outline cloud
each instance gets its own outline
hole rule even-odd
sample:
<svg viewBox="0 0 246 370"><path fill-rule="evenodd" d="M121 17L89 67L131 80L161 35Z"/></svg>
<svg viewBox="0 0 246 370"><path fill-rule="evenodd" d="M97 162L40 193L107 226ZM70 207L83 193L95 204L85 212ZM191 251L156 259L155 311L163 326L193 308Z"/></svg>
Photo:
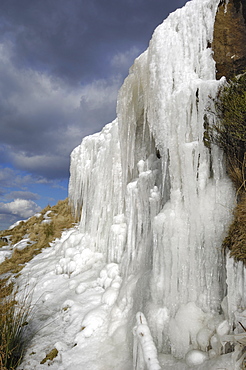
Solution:
<svg viewBox="0 0 246 370"><path fill-rule="evenodd" d="M49 180L39 175L32 175L22 171L6 167L5 169L0 166L0 202L7 203L11 200L16 199L37 200L39 205L43 207L47 205L48 202L55 203L54 196L56 200L63 199L67 196L67 180L62 180L62 181L54 179Z"/></svg>
<svg viewBox="0 0 246 370"><path fill-rule="evenodd" d="M19 199L32 200L36 200L40 199L40 195L37 194L29 191L13 191L7 194L6 194L5 198L8 199Z"/></svg>
<svg viewBox="0 0 246 370"><path fill-rule="evenodd" d="M69 155L65 156L61 155L60 156L56 155L50 155L46 153L42 155L34 155L30 156L23 152L16 153L11 153L9 158L12 158L12 162L16 168L32 173L34 175L42 176L46 177L50 179L57 179L61 178L68 177L69 159Z"/></svg>
<svg viewBox="0 0 246 370"><path fill-rule="evenodd" d="M140 49L135 46L133 46L133 47L128 50L127 50L124 52L119 52L114 55L111 61L111 66L116 69L122 70L123 69L129 68L130 65L131 67L132 62L136 57L140 55Z"/></svg>
<svg viewBox="0 0 246 370"><path fill-rule="evenodd" d="M19 171L15 169L7 167L4 167L4 168L0 166L0 181L1 187L6 189L16 187L20 188L24 191L26 186L35 183L35 184L42 183L48 183L50 182L46 179L39 176L33 176L30 174L26 174L25 172ZM52 183L51 180L50 183Z"/></svg>
<svg viewBox="0 0 246 370"><path fill-rule="evenodd" d="M155 0L153 6L153 0L127 0L123 2L112 0L69 1L63 0L1 0L0 6L0 160L2 165L0 169L0 200L8 205L7 195L12 193L13 197L19 194L13 192L20 191L24 192L28 189L46 194L48 188L50 197L58 198L60 189L53 191L55 185L59 186L59 181L65 183L68 177L70 152L80 143L83 137L98 131L107 123L115 119L117 92L137 54L145 50L155 27L175 8L184 4L186 0ZM18 216L6 213L4 217L0 215L1 224L14 221ZM26 197L21 192L19 198Z"/></svg>
<svg viewBox="0 0 246 370"><path fill-rule="evenodd" d="M85 85L81 91L81 107L87 105L90 110L101 109L108 104L115 104L117 96L118 90L120 88L121 78L119 77L115 77L109 80L102 79L92 81L92 83Z"/></svg>
<svg viewBox="0 0 246 370"><path fill-rule="evenodd" d="M0 152L5 163L12 163L16 168L51 179L58 178L66 178L68 174L70 153L81 141L84 136L100 130L107 123L115 119L115 114L117 93L121 82L120 77L113 77L108 80L95 80L85 85L72 88L62 80L30 69L25 71L15 68L11 63L9 56L12 52L2 44L2 57L0 57Z"/></svg>
<svg viewBox="0 0 246 370"><path fill-rule="evenodd" d="M114 0L82 2L78 0L69 3L65 0L59 0L59 6L56 0L31 0L14 1L2 0L0 7L0 151L2 163L10 163L17 168L48 179L67 178L68 174L70 153L81 141L83 137L100 130L107 123L115 118L117 92L135 57L146 48L152 32L156 25L166 17L167 13L178 5L182 5L186 1L175 0L172 5L162 0L155 0L155 7L152 0L127 0L123 3Z"/></svg>
<svg viewBox="0 0 246 370"><path fill-rule="evenodd" d="M36 213L37 213L42 210L41 209L36 203L31 200L19 199L15 199L15 200L9 203L0 203L0 215L5 215L5 214L9 215L13 215L20 218L25 219L30 217Z"/></svg>
<svg viewBox="0 0 246 370"><path fill-rule="evenodd" d="M73 0L68 4L67 0L31 0L12 0L1 0L0 12L1 28L0 38L5 41L10 39L14 44L14 50L11 59L14 64L26 68L30 67L48 72L54 76L60 77L74 83L80 81L84 83L92 78L100 79L110 75L108 64L113 49L121 53L132 47L136 46L142 51L146 48L154 28L165 19L169 12L187 2L180 0L155 0L153 5L153 0L125 0L124 2L112 0L93 0L87 1ZM126 68L124 74L128 73Z"/></svg>
<svg viewBox="0 0 246 370"><path fill-rule="evenodd" d="M3 214L2 216L0 213L0 230L4 230L8 229L11 224L12 226L15 222L19 221L19 218L14 215Z"/></svg>

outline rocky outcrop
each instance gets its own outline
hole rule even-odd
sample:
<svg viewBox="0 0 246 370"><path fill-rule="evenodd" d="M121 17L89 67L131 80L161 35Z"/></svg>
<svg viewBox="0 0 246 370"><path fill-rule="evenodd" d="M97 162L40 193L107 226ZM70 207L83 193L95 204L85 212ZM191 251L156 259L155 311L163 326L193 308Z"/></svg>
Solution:
<svg viewBox="0 0 246 370"><path fill-rule="evenodd" d="M225 1L221 1L219 5L215 21L214 30L214 39L212 44L212 48L214 52L214 59L216 63L216 76L219 80L223 75L228 79L240 73L246 69L246 0L230 0L227 5Z"/></svg>

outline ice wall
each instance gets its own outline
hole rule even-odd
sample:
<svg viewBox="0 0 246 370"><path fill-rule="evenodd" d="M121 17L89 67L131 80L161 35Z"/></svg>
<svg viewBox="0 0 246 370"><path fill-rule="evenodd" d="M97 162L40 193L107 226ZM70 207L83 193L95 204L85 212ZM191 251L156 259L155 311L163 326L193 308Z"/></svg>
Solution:
<svg viewBox="0 0 246 370"><path fill-rule="evenodd" d="M128 326L128 337L131 337L133 322L136 312L141 311L145 313L159 351L170 352L177 357L184 357L189 349L198 347L197 334L213 316L221 313L221 303L227 293L226 264L221 249L221 243L230 219L234 203L234 193L230 182L225 173L222 154L216 146L204 144L204 133L208 124L213 124L213 98L222 81L215 81L215 64L210 46L212 41L214 20L219 0L193 0L172 14L155 31L147 51L137 58L119 93L116 120L104 128L101 133L86 137L71 155L71 174L69 188L69 197L77 213L81 215L80 229L87 236L90 247L104 253L106 261L119 263L123 280L118 299L112 310L112 317L122 315L122 324ZM109 327L109 335L118 328Z"/></svg>

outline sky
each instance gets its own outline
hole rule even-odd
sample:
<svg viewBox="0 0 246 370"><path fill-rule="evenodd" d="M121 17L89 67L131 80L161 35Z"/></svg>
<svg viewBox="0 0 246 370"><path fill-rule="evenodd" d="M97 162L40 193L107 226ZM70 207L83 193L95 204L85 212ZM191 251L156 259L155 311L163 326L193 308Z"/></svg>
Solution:
<svg viewBox="0 0 246 370"><path fill-rule="evenodd" d="M60 0L1 0L0 5L0 230L7 228L18 220L26 219L47 206L56 204L58 200L67 198L68 191L70 152L82 142L83 137L99 131L116 117L116 109L117 93L135 58L147 48L154 29L172 12L185 4L186 0Z"/></svg>

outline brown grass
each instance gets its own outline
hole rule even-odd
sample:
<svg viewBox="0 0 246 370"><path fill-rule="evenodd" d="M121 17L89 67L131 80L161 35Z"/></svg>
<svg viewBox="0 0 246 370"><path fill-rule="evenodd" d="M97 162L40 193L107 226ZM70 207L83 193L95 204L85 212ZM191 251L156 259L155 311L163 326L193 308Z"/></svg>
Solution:
<svg viewBox="0 0 246 370"><path fill-rule="evenodd" d="M240 201L237 205L234 211L234 219L229 229L228 234L223 243L224 248L230 248L230 255L239 261L241 260L246 265L246 194L244 193Z"/></svg>
<svg viewBox="0 0 246 370"><path fill-rule="evenodd" d="M0 370L14 370L21 362L25 353L30 337L26 335L27 331L28 321L30 317L31 307L28 301L29 295L26 291L21 300L17 300L16 293L7 294L13 289L5 283L1 282L1 293L6 293L5 297L0 299Z"/></svg>
<svg viewBox="0 0 246 370"><path fill-rule="evenodd" d="M41 211L41 217L32 216L27 222L22 221L14 228L10 230L0 231L0 237L2 237L11 235L10 238L12 246L22 240L27 235L31 240L30 244L27 247L20 251L15 248L11 257L0 264L0 275L4 274L8 272L14 273L18 273L24 266L28 262L44 248L49 247L49 243L55 239L60 237L63 230L71 227L74 223L74 219L68 204L68 199L59 202L53 207L48 206ZM51 211L48 216L52 219L51 223L42 223L44 220L44 216L47 211Z"/></svg>
<svg viewBox="0 0 246 370"><path fill-rule="evenodd" d="M234 157L227 156L227 172L235 187L238 201L240 201L240 197L244 195L246 190L246 179L245 175L246 171L246 154L245 152L244 157L242 163L238 158Z"/></svg>
<svg viewBox="0 0 246 370"><path fill-rule="evenodd" d="M53 207L48 206L40 212L40 217L33 216L25 222L21 221L17 226L10 230L0 231L0 237L8 236L13 250L12 256L0 264L0 276L7 273L11 275L19 272L25 265L29 261L36 255L41 252L43 248L49 247L50 243L56 238L60 237L63 230L72 227L75 221L68 203L68 199L59 202ZM21 302L17 302L16 295L13 291L14 283L8 283L8 276L0 281L0 370L14 370L21 363L31 335L26 335L26 326L28 326L28 319L30 316L31 309L28 303L29 294L25 294ZM15 245L25 238L29 238L31 242L22 250L18 250ZM48 214L52 222L42 222L45 220L44 216L47 211L52 211ZM53 358L58 354L52 351L46 360ZM0 241L0 248L8 243Z"/></svg>
<svg viewBox="0 0 246 370"><path fill-rule="evenodd" d="M48 361L52 361L56 356L57 358L58 352L59 351L55 348L53 349L52 349L40 363L41 364L43 364L47 362Z"/></svg>

